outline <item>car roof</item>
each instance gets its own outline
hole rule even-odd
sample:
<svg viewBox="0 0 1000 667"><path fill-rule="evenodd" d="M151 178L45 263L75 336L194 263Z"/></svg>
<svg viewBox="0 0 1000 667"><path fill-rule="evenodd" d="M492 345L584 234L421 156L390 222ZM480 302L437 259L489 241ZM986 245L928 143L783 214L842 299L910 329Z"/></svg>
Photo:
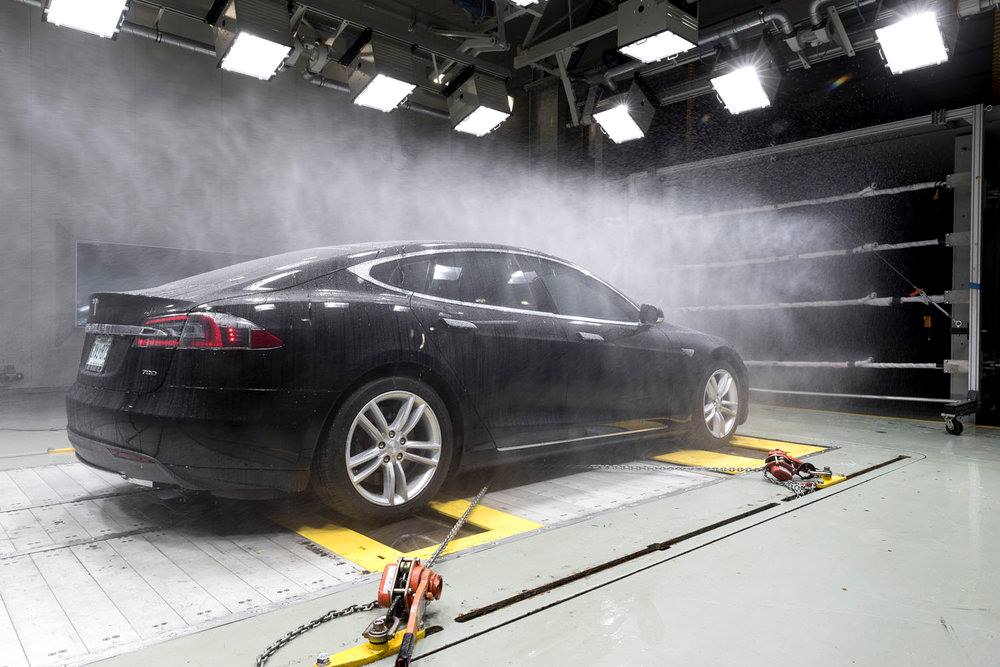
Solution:
<svg viewBox="0 0 1000 667"><path fill-rule="evenodd" d="M341 246L333 246L322 248L314 248L317 252L324 251L329 258L339 255L347 256L351 255L357 257L359 261L363 261L367 258L361 256L367 251L378 252L380 256L384 257L396 254L406 254L431 250L458 250L462 249L485 250L491 250L526 253L543 256L560 261L566 261L550 254L532 249L495 243L460 241L392 241L361 243Z"/></svg>

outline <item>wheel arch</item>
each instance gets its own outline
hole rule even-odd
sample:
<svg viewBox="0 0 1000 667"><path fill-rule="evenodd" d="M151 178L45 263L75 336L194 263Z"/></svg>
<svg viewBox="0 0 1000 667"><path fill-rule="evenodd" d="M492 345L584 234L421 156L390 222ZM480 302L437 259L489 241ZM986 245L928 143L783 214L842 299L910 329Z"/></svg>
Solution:
<svg viewBox="0 0 1000 667"><path fill-rule="evenodd" d="M747 399L741 402L737 423L741 424L745 422L748 416L750 391L748 370L740 355L732 348L725 346L720 346L713 349L708 358L713 361L723 361L732 365L737 373L737 382L740 390Z"/></svg>
<svg viewBox="0 0 1000 667"><path fill-rule="evenodd" d="M327 435L340 408L351 395L361 387L370 382L387 377L400 376L407 377L427 383L440 397L448 410L455 447L449 471L458 470L464 449L465 419L457 389L446 378L444 373L434 368L432 364L419 360L401 360L378 363L356 377L338 393L325 417L311 456L311 461L315 462L316 452Z"/></svg>

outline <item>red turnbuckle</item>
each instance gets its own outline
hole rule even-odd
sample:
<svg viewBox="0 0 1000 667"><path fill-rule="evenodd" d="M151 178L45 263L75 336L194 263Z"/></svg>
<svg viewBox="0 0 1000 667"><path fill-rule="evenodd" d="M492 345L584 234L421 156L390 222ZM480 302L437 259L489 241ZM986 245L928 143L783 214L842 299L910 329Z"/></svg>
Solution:
<svg viewBox="0 0 1000 667"><path fill-rule="evenodd" d="M802 479L811 479L817 477L829 477L831 473L828 469L818 470L815 465L793 457L779 449L772 449L765 458L764 467L766 472L779 482L790 482L795 477Z"/></svg>
<svg viewBox="0 0 1000 667"><path fill-rule="evenodd" d="M385 644L401 624L405 623L405 629L396 662L397 667L408 667L414 649L417 629L421 622L424 604L432 600L440 599L443 589L443 581L440 575L422 564L419 559L401 557L396 563L385 565L377 593L378 605L388 610L385 615L374 620L363 634L374 644Z"/></svg>

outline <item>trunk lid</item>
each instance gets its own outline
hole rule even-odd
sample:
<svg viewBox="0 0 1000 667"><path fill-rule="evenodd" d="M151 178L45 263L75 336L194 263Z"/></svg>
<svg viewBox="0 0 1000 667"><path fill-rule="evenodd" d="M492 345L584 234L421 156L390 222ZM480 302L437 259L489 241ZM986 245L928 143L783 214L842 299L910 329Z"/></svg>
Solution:
<svg viewBox="0 0 1000 667"><path fill-rule="evenodd" d="M78 383L100 389L139 393L155 391L164 381L174 353L173 349L138 348L134 344L135 337L142 331L143 323L152 316L173 313L184 314L196 305L193 301L127 293L96 293L91 296L87 330L78 375Z"/></svg>

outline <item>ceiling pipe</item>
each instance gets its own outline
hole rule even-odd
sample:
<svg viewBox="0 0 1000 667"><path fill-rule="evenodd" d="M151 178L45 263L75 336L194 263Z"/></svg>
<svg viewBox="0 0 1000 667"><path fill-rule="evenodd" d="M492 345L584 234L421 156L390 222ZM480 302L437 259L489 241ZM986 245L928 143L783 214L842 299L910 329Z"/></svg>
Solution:
<svg viewBox="0 0 1000 667"><path fill-rule="evenodd" d="M707 57L716 55L716 49L701 49L687 54L683 54L675 58L656 63L642 69L640 74L647 75L654 75L658 73L703 60ZM632 60L624 64L609 69L602 73L593 74L587 77L587 82L592 85L603 84L614 90L615 88L614 79L622 77L633 72L645 64Z"/></svg>
<svg viewBox="0 0 1000 667"><path fill-rule="evenodd" d="M303 73L303 79L309 83L321 88L343 92L349 92L350 90L348 85L339 81L307 72ZM450 119L450 115L447 111L412 101L406 100L398 107L425 115L443 119Z"/></svg>
<svg viewBox="0 0 1000 667"><path fill-rule="evenodd" d="M408 110L417 113L441 119L450 120L450 112L407 100L401 104L399 108Z"/></svg>
<svg viewBox="0 0 1000 667"><path fill-rule="evenodd" d="M307 82L318 87L334 90L341 92L349 92L350 88L347 84L315 74L305 72L303 75L303 79Z"/></svg>
<svg viewBox="0 0 1000 667"><path fill-rule="evenodd" d="M812 0L810 6L809 11L811 24L814 26L819 26L823 21L823 9L825 5L835 4L835 0Z"/></svg>
<svg viewBox="0 0 1000 667"><path fill-rule="evenodd" d="M754 12L739 18L724 22L722 26L711 30L707 33L699 33L699 45L704 46L755 28L767 25L772 22L776 24L780 32L786 35L791 35L794 31L794 25L787 11L779 8L772 8Z"/></svg>
<svg viewBox="0 0 1000 667"><path fill-rule="evenodd" d="M163 32L158 29L144 26L124 21L120 29L121 32L149 39L155 42L177 47L192 52L214 57L216 53L215 48L197 41Z"/></svg>
<svg viewBox="0 0 1000 667"><path fill-rule="evenodd" d="M716 92L711 83L711 76L706 76L701 78L688 81L673 87L662 93L656 95L657 101L659 106L664 106L684 101Z"/></svg>

